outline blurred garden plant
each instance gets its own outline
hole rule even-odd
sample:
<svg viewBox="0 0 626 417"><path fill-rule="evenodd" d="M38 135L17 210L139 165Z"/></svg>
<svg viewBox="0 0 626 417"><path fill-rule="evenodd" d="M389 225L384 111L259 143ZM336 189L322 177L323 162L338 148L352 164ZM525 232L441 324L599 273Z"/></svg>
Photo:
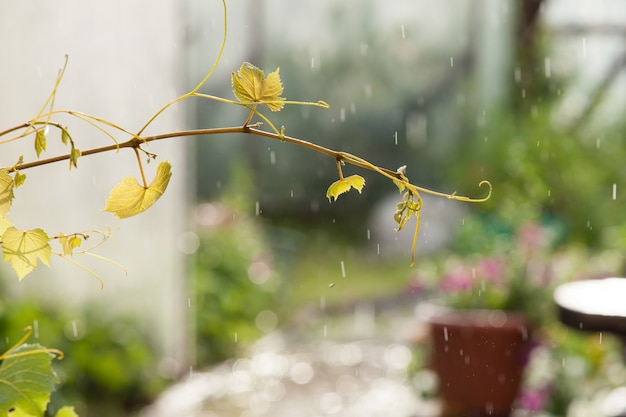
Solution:
<svg viewBox="0 0 626 417"><path fill-rule="evenodd" d="M410 291L427 294L437 306L454 309L491 309L524 314L530 321L533 341L524 383L516 406L532 415L559 416L568 415L567 410L582 393L588 398L626 382L626 378L621 361L619 343L609 337L603 342L598 342L598 335L585 335L559 324L553 299L554 289L561 283L583 279L605 277L621 270L625 260L622 252L609 250L591 253L585 246L574 243L559 245L564 230L559 224L530 221L523 224L512 234L496 235L491 229L479 232L478 217L467 218L468 230L486 249L483 253L448 256L418 265L417 270L408 283ZM490 235L490 243L483 242L485 233ZM619 373L608 376L618 368Z"/></svg>
<svg viewBox="0 0 626 417"><path fill-rule="evenodd" d="M130 149L136 157L139 180L133 176L122 179L111 191L104 208L119 218L127 218L141 213L153 205L165 192L172 174L171 164L164 160L159 162L152 180L148 180L142 157L153 160L158 156L145 149L145 145L153 141L189 136L243 133L298 145L328 156L336 161L339 179L330 185L326 194L330 202L354 187L360 193L365 184L364 178L356 174L344 176L343 168L346 164L373 171L391 180L399 187L402 197L395 218L400 230L412 215L418 218L415 234L417 239L421 206L420 193L425 192L456 200L472 202L485 201L491 195L491 186L486 180L479 183L489 188L487 197L477 199L435 192L410 183L403 168L395 171L380 167L354 155L329 149L285 134L285 127L277 128L260 109L266 108L273 112L279 111L286 105L300 105L327 108L328 104L322 101L312 102L289 101L282 97L283 89L278 69L268 74L250 63L243 63L240 68L232 73L232 84L235 100L204 94L199 92L213 74L220 60L226 41L226 1L222 0L224 15L224 34L219 53L212 67L205 76L193 89L163 105L138 131L132 131L101 117L70 109L55 109L54 104L68 61L67 55L50 94L37 114L30 120L0 131L1 144L22 140L35 148L37 159L27 162L22 155L15 155L13 165L0 169L0 243L4 261L9 263L20 280L43 264L49 266L52 255L58 256L82 268L99 279L97 273L81 265L76 259L80 255L100 257L92 251L110 236L110 232L96 230L67 232L53 235L38 227L23 231L11 222L9 214L15 196L14 190L28 182L26 172L40 166L68 161L70 170L76 168L84 156ZM45 412L56 378L50 367L51 358L59 355L58 351L26 344L29 334L28 330L24 339L0 356L0 404L0 413L18 416L41 416ZM147 136L143 132L169 108L182 101L194 97L244 107L250 111L241 126L179 131ZM88 149L82 149L69 126L59 121L64 117L90 125L110 141L109 145ZM69 149L66 154L44 158L48 141L53 138L52 132L58 132L58 139ZM76 415L72 409L61 409L56 417L70 417ZM94 246L84 248L85 242L93 235L101 236ZM30 372L31 378L23 378L24 372ZM269 126L269 130L261 129L263 123ZM261 121L252 122L256 116Z"/></svg>
<svg viewBox="0 0 626 417"><path fill-rule="evenodd" d="M584 246L577 244L559 245L562 231L558 225L530 221L521 225L513 234L501 237L492 237L494 248L483 253L445 256L439 259L421 264L408 283L413 290L431 293L439 305L452 308L494 309L524 313L538 329L555 322L552 294L558 284L574 280L605 276L620 270L624 259L620 253L609 251L592 255ZM477 231L471 225L475 218L467 218L468 232Z"/></svg>

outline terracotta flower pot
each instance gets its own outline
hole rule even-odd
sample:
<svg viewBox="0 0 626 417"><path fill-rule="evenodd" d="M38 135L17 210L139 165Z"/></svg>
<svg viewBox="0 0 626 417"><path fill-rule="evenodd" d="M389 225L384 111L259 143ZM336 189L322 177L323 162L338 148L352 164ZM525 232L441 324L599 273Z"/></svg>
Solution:
<svg viewBox="0 0 626 417"><path fill-rule="evenodd" d="M432 365L439 378L439 393L443 402L444 416L465 417L476 417L489 416L502 417L509 416L518 393L526 360L529 338L529 324L523 315L493 310L451 310L437 315L429 320L432 342Z"/></svg>

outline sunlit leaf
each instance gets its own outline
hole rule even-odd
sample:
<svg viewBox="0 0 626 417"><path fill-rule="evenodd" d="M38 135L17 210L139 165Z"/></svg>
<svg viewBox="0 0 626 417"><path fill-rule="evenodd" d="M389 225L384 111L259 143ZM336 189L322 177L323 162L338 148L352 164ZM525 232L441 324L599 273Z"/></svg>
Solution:
<svg viewBox="0 0 626 417"><path fill-rule="evenodd" d="M46 409L57 378L51 367L51 362L54 357L41 346L36 344L23 344L9 354L0 366L0 415L19 416L42 416ZM8 410L14 410L11 414Z"/></svg>
<svg viewBox="0 0 626 417"><path fill-rule="evenodd" d="M67 132L67 128L63 128L62 130L61 128L61 140L64 145L67 145L71 138L68 131Z"/></svg>
<svg viewBox="0 0 626 417"><path fill-rule="evenodd" d="M48 266L51 254L51 248L49 244L49 237L43 230L39 228L27 231L21 231L12 226L6 229L2 235L2 249L4 257L4 262L10 262L17 275L20 280L38 266L38 260Z"/></svg>
<svg viewBox="0 0 626 417"><path fill-rule="evenodd" d="M6 170L0 170L0 216L5 216L8 212L10 210L14 196L13 190L15 185L15 182L13 178Z"/></svg>
<svg viewBox="0 0 626 417"><path fill-rule="evenodd" d="M355 188L360 194L365 184L365 179L358 175L351 175L351 176L341 179L333 183L327 190L326 196L332 203L332 197L336 201L339 195L349 191L351 188Z"/></svg>
<svg viewBox="0 0 626 417"><path fill-rule="evenodd" d="M117 185L113 188L107 201L104 210L113 213L119 218L127 218L138 214L144 211L154 204L159 199L166 189L171 177L171 165L168 161L163 161L158 164L156 176L147 188L140 185L134 177L129 177L125 178Z"/></svg>
<svg viewBox="0 0 626 417"><path fill-rule="evenodd" d="M26 175L18 171L15 172L14 181L14 186L17 187L23 185L26 179Z"/></svg>
<svg viewBox="0 0 626 417"><path fill-rule="evenodd" d="M234 94L239 101L247 104L258 103L266 105L273 111L278 111L282 109L284 105L284 98L280 97L283 91L283 87L281 82L278 68L273 72L269 74L266 79L264 72L257 67L249 63L244 62L238 71L231 74L232 85Z"/></svg>
<svg viewBox="0 0 626 417"><path fill-rule="evenodd" d="M77 168L77 161L81 156L82 155L80 150L72 146L70 153L70 171L72 167Z"/></svg>
<svg viewBox="0 0 626 417"><path fill-rule="evenodd" d="M36 131L35 142L35 148L38 158L42 152L46 150L46 136L45 129L39 129Z"/></svg>
<svg viewBox="0 0 626 417"><path fill-rule="evenodd" d="M8 227L12 226L12 223L8 218L4 217L0 217L0 236L2 236Z"/></svg>
<svg viewBox="0 0 626 417"><path fill-rule="evenodd" d="M58 411L55 415L55 417L79 417L77 413L75 411L73 407L67 407L67 406L58 410Z"/></svg>
<svg viewBox="0 0 626 417"><path fill-rule="evenodd" d="M67 236L60 232L58 239L63 251L63 255L67 255L72 256L74 249L78 248L81 246L83 239L80 237L75 235L71 236Z"/></svg>

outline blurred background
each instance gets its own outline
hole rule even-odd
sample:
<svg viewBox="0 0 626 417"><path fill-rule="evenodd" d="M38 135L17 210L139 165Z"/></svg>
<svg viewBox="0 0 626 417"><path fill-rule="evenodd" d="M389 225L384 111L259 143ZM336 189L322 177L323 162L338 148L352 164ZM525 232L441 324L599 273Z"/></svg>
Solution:
<svg viewBox="0 0 626 417"><path fill-rule="evenodd" d="M626 4L618 0L449 0L436 2L407 0L322 0L308 4L284 0L237 0L228 2L228 36L222 60L201 93L232 98L230 75L246 60L269 72L279 67L287 100L328 101L330 110L292 105L268 117L289 135L351 153L393 170L405 164L412 183L443 192L482 198L487 190L477 186L485 178L493 184L493 197L484 204L468 204L424 196L416 267L410 268L412 226L396 234L393 216L399 197L396 186L380 176L346 166L344 174L359 173L367 182L362 194L351 192L330 204L324 194L336 177L335 161L304 148L244 135L179 138L152 145L149 150L172 162L174 177L165 196L144 215L121 222L101 211L109 189L124 177L139 174L129 153L81 158L78 170L68 174L64 164L32 170L10 216L21 228L44 227L52 232L111 227L115 237L97 251L127 267L128 275L107 265L88 263L105 279L104 291L83 271L56 263L18 282L7 269L3 269L0 327L4 348L19 338L23 327L36 322L38 342L62 349L68 358L58 365L62 386L53 401L77 404L82 416L133 415L189 370L200 370L242 354L260 338L280 329L295 329L308 322L327 326L334 317L363 305L402 310L399 316L411 315L424 270L436 276L450 258L463 261L510 250L525 225L533 224L550 233L550 245L543 247L545 259L559 261L555 281L611 275L623 276L626 240L624 115L626 108ZM4 4L0 19L2 113L0 126L4 129L34 117L52 87L65 53L70 55L69 65L55 105L101 116L133 131L163 104L193 88L215 61L223 34L222 2L158 0L145 5L115 1L98 5L66 0L50 4L26 3ZM241 108L194 98L165 112L147 133L240 125L248 115ZM71 117L68 122L80 149L105 145L109 139ZM599 352L589 360L583 340L568 352L592 363L580 378L600 377ZM571 415L575 392L544 406L551 415ZM12 165L20 154L30 155L30 145L10 143L2 156L2 165ZM376 338L380 335L361 326L354 338ZM313 324L305 340L317 339L320 329ZM64 150L51 144L50 154Z"/></svg>

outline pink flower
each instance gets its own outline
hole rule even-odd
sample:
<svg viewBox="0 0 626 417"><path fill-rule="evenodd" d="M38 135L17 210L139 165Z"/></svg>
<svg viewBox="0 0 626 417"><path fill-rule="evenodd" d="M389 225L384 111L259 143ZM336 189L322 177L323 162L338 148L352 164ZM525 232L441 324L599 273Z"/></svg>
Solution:
<svg viewBox="0 0 626 417"><path fill-rule="evenodd" d="M495 282L502 281L505 270L503 263L500 259L496 258L485 258L480 260L477 264L477 270L479 277L487 281L491 282Z"/></svg>
<svg viewBox="0 0 626 417"><path fill-rule="evenodd" d="M521 225L517 233L517 242L521 249L531 253L545 248L549 243L549 237L544 228L539 223L532 221L530 221Z"/></svg>
<svg viewBox="0 0 626 417"><path fill-rule="evenodd" d="M473 286L473 278L471 272L468 268L462 267L458 267L448 273L442 278L441 285L442 290L449 292L462 292L471 290Z"/></svg>
<svg viewBox="0 0 626 417"><path fill-rule="evenodd" d="M520 407L526 410L533 412L537 412L543 410L546 406L549 398L550 390L545 388L538 390L530 390L521 392L518 400Z"/></svg>

